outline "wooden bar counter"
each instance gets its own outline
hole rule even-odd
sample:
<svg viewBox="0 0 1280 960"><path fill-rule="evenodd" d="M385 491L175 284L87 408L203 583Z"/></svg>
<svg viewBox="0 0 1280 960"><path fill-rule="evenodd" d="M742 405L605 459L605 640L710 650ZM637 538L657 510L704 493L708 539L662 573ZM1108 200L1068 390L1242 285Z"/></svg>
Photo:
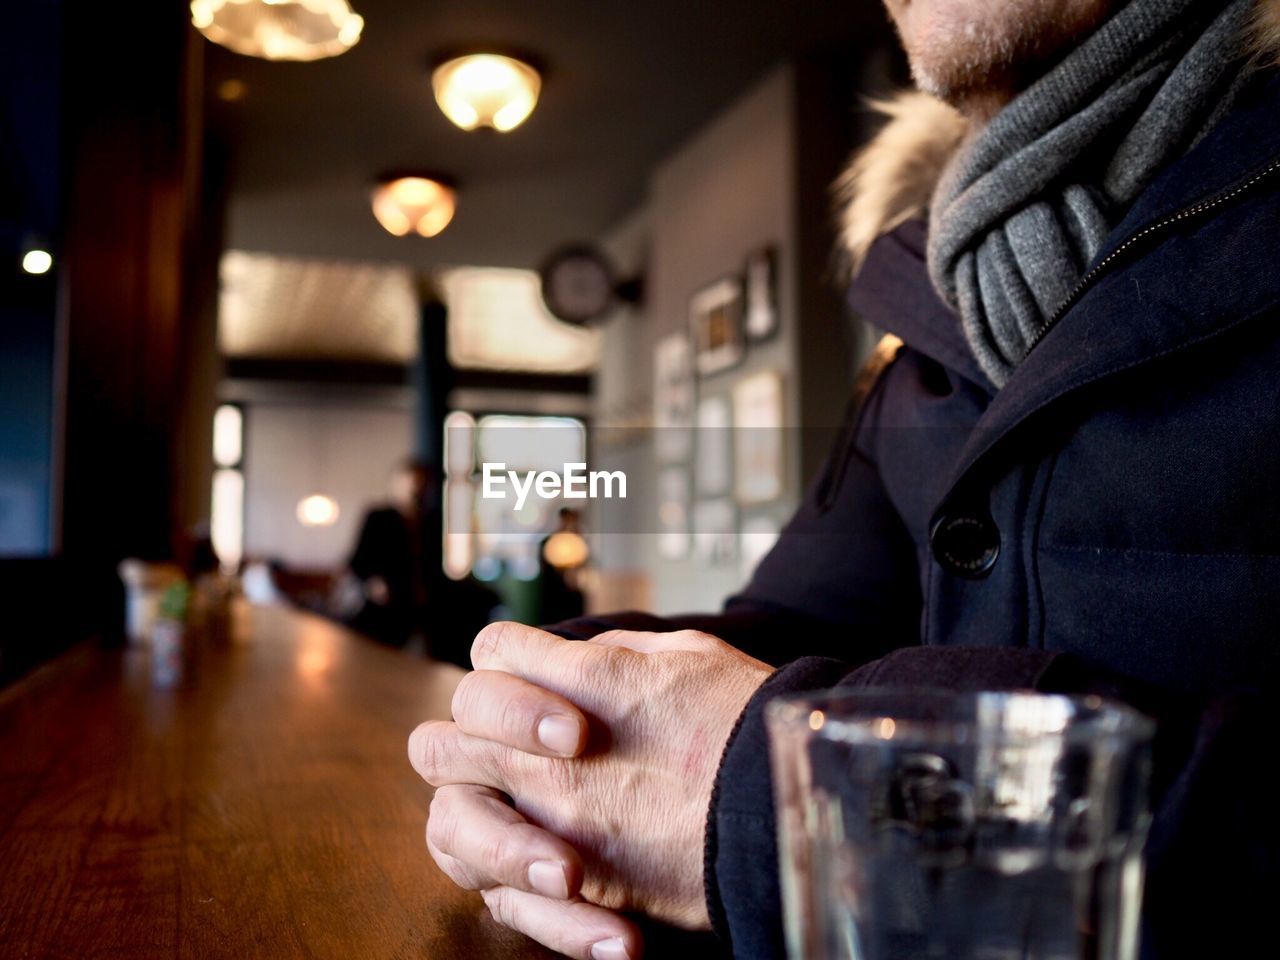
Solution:
<svg viewBox="0 0 1280 960"><path fill-rule="evenodd" d="M407 733L424 718L446 718L460 670L378 646L319 618L288 610L238 604L222 639L200 642L180 684L167 690L154 685L149 649L104 650L83 645L0 692L0 957L143 958L541 958L551 954L491 921L478 895L457 890L435 867L424 848L424 822L431 792L406 762Z"/></svg>

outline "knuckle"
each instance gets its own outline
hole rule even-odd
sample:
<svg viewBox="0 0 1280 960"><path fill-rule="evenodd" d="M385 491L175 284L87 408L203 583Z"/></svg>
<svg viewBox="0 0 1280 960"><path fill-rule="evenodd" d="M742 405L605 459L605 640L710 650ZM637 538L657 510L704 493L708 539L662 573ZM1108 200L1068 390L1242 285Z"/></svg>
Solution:
<svg viewBox="0 0 1280 960"><path fill-rule="evenodd" d="M500 877L519 872L519 859L521 855L519 837L516 831L508 829L497 831L483 843L483 863L491 875Z"/></svg>
<svg viewBox="0 0 1280 960"><path fill-rule="evenodd" d="M418 727L411 740L414 750L417 769L424 779L437 787L443 779L448 760L445 731L453 725L435 720Z"/></svg>
<svg viewBox="0 0 1280 960"><path fill-rule="evenodd" d="M520 745L526 737L532 732L533 722L527 703L520 698L514 697L508 697L503 700L498 710L498 731L507 738L515 745Z"/></svg>
<svg viewBox="0 0 1280 960"><path fill-rule="evenodd" d="M519 924L518 910L507 888L499 887L483 892L484 899L494 920L504 926L518 928Z"/></svg>
<svg viewBox="0 0 1280 960"><path fill-rule="evenodd" d="M476 672L469 672L462 677L454 691L451 701L451 714L455 721L470 715L476 700Z"/></svg>
<svg viewBox="0 0 1280 960"><path fill-rule="evenodd" d="M509 793L521 784L528 782L528 771L524 761L531 758L517 750L512 750L502 745L490 743L481 744L484 767L493 774L494 780L510 789L505 790Z"/></svg>
<svg viewBox="0 0 1280 960"><path fill-rule="evenodd" d="M679 636L689 647L708 649L708 650L716 648L722 641L710 634L701 631L689 629L680 631Z"/></svg>
<svg viewBox="0 0 1280 960"><path fill-rule="evenodd" d="M438 846L431 838L430 826L428 824L426 844L428 852L435 864L452 880L456 883L460 883L457 872L457 861L449 853Z"/></svg>
<svg viewBox="0 0 1280 960"><path fill-rule="evenodd" d="M440 788L432 799L429 810L426 828L428 843L445 852L452 851L456 818L451 798L446 788Z"/></svg>
<svg viewBox="0 0 1280 960"><path fill-rule="evenodd" d="M566 689L573 691L591 691L598 678L599 671L611 659L606 655L615 648L604 647L589 650L584 647L581 653L593 655L581 655L567 659L562 669Z"/></svg>
<svg viewBox="0 0 1280 960"><path fill-rule="evenodd" d="M429 851L437 867L455 884L464 889L471 890L482 889L487 885L478 880L469 868L463 863L445 852L429 846Z"/></svg>
<svg viewBox="0 0 1280 960"><path fill-rule="evenodd" d="M450 855L428 840L427 845L428 852L436 866L455 883L460 884L460 880L456 871L456 863Z"/></svg>
<svg viewBox="0 0 1280 960"><path fill-rule="evenodd" d="M471 658L473 666L478 668L481 663L497 656L504 645L509 639L515 624L509 621L498 621L487 625L479 631L474 640L471 649Z"/></svg>
<svg viewBox="0 0 1280 960"><path fill-rule="evenodd" d="M450 875L456 885L466 890L477 891L486 889L492 885L488 879L479 877L473 872L463 867L458 867Z"/></svg>
<svg viewBox="0 0 1280 960"><path fill-rule="evenodd" d="M582 762L578 760L569 759L552 761L546 766L545 770L552 793L562 798L564 803L568 803L581 792L584 784L584 768Z"/></svg>

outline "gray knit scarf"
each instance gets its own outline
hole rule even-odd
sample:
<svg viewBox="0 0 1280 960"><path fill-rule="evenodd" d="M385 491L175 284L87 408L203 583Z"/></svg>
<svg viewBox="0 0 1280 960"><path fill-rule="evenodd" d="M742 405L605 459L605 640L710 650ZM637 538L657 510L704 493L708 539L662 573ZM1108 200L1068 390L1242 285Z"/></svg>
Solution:
<svg viewBox="0 0 1280 960"><path fill-rule="evenodd" d="M936 191L931 208L928 265L935 288L961 316L964 333L980 365L997 387L1003 386L1098 253L1104 239L1160 168L1189 149L1224 112L1240 76L1238 54L1253 0L1131 0L1074 50L1006 107L952 159Z"/></svg>

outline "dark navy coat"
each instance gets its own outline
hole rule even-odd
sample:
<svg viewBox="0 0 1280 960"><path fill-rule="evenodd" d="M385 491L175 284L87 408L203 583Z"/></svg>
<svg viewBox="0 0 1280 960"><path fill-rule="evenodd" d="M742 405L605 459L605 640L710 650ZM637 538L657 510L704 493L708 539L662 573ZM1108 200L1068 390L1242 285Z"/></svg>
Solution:
<svg viewBox="0 0 1280 960"><path fill-rule="evenodd" d="M1156 815L1150 845L1144 952L1150 957L1245 956L1251 935L1270 943L1280 890L1280 723L1277 719L1280 660L1280 81L1272 73L1256 79L1227 118L1143 193L1110 238L1080 290L1000 392L993 389L970 354L955 316L935 297L925 274L923 226L911 223L876 243L850 295L854 308L905 343L855 410L820 480L746 589L720 616L682 619L784 666L753 699L727 747L708 821L707 880L712 917L738 957L783 957L771 791L761 707L772 695L841 684L1099 691L1127 698L1158 717Z"/></svg>

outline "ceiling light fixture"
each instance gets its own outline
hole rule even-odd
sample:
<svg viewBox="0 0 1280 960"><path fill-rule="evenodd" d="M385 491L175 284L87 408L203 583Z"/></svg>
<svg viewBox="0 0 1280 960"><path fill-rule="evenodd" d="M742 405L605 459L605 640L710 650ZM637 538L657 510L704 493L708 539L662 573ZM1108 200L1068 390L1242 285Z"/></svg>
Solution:
<svg viewBox="0 0 1280 960"><path fill-rule="evenodd" d="M53 262L52 254L45 250L36 248L26 251L22 260L22 268L26 273L34 275L42 275L46 273L52 268Z"/></svg>
<svg viewBox="0 0 1280 960"><path fill-rule="evenodd" d="M456 207L456 193L454 189L437 178L419 175L395 175L382 178L372 195L372 206L374 215L383 228L395 236L405 236L413 232L424 237L433 237L445 229L453 218Z"/></svg>
<svg viewBox="0 0 1280 960"><path fill-rule="evenodd" d="M299 502L296 508L297 518L302 525L310 527L320 527L331 526L337 522L340 514L339 504L333 498L323 494L316 493L305 497Z"/></svg>
<svg viewBox="0 0 1280 960"><path fill-rule="evenodd" d="M241 54L270 60L309 61L336 56L345 52L358 42L363 28L363 19L352 11L347 0L192 0L190 6L193 25L208 39Z"/></svg>
<svg viewBox="0 0 1280 960"><path fill-rule="evenodd" d="M510 131L522 123L532 112L537 102L541 87L541 77L537 70L525 62L499 54L472 54L451 59L436 67L432 76L434 94L440 109L454 124L465 130L487 127L503 132Z"/></svg>

